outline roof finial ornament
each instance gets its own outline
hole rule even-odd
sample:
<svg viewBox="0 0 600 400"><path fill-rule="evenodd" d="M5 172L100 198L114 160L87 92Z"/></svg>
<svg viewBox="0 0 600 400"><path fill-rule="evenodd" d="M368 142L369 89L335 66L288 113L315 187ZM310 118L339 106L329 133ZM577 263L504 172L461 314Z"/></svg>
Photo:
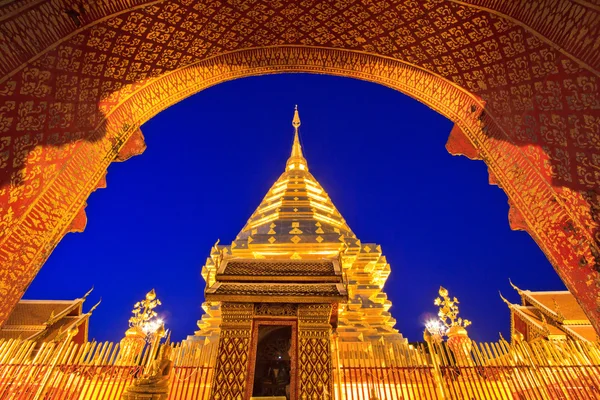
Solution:
<svg viewBox="0 0 600 400"><path fill-rule="evenodd" d="M298 129L301 124L301 120L300 119L298 109L298 105L295 105L294 111L294 115L293 119L292 124L295 129L297 135L297 133Z"/></svg>
<svg viewBox="0 0 600 400"><path fill-rule="evenodd" d="M509 277L509 282L513 289L517 291L520 295L522 292L522 290L512 283L511 279Z"/></svg>
<svg viewBox="0 0 600 400"><path fill-rule="evenodd" d="M299 139L299 134L298 129L301 124L297 105L295 105L293 118L292 125L295 129L292 150L290 157L288 160L286 170L294 170L292 169L306 170L308 169L307 165L306 160L303 155Z"/></svg>

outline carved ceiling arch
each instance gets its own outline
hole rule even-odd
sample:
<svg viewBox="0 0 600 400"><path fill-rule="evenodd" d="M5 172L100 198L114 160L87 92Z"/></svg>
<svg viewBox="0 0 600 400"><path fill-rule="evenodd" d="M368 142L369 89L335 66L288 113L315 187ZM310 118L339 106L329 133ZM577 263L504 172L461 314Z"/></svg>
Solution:
<svg viewBox="0 0 600 400"><path fill-rule="evenodd" d="M95 187L103 187L106 168L111 161L125 159L143 149L143 138L137 127L157 112L191 94L225 80L258 74L299 71L348 76L380 83L413 96L456 122L447 146L450 151L485 160L490 170L490 181L506 190L511 204L510 226L530 232L598 328L598 269L600 158L600 102L597 82L599 7L586 1L539 0L523 6L496 0L363 2L352 0L334 2L310 0L298 2L266 1L231 2L155 1L84 2L75 7L68 0L52 2L20 0L0 5L0 40L0 54L6 62L0 63L0 237L0 294L11 299L0 311L1 322L65 232L83 229L85 199Z"/></svg>

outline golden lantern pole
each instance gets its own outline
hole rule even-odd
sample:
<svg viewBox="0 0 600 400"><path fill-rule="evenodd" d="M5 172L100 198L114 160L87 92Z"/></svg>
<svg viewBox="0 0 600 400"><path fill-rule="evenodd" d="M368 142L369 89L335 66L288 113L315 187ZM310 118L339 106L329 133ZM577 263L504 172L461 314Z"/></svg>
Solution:
<svg viewBox="0 0 600 400"><path fill-rule="evenodd" d="M149 363L153 358L156 345L154 336L155 332L159 330L161 326L164 332L163 322L157 315L155 308L162 304L156 296L156 291L153 289L146 294L144 299L136 303L132 311L132 316L129 320L129 329L125 332L125 336L120 343L120 351L118 364L123 365L130 363L134 363L143 350L147 341L151 347L151 357L147 358Z"/></svg>
<svg viewBox="0 0 600 400"><path fill-rule="evenodd" d="M471 364L470 352L472 347L471 339L468 336L467 327L471 325L471 321L458 317L459 311L459 302L456 297L450 298L448 290L441 286L438 293L440 295L434 300L434 304L439 307L438 315L439 321L443 324L445 336L448 338L447 342L449 347L455 355L458 360L464 361L468 364Z"/></svg>

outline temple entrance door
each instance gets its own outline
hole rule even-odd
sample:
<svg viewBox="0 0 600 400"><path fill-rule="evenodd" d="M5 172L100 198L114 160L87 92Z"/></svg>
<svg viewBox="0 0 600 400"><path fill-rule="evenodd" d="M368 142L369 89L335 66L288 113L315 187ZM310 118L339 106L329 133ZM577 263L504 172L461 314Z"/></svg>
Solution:
<svg viewBox="0 0 600 400"><path fill-rule="evenodd" d="M295 375L296 367L296 353L295 322L279 321L255 321L253 333L253 356L250 361L251 370L249 375L250 395L252 400L290 400L294 399L296 379Z"/></svg>

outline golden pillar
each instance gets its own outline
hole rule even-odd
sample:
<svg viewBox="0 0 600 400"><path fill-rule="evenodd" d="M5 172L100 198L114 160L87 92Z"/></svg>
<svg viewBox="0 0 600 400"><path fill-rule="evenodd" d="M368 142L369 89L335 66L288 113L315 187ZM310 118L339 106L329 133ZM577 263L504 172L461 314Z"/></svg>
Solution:
<svg viewBox="0 0 600 400"><path fill-rule="evenodd" d="M250 303L228 303L224 302L221 306L221 313L222 319L220 336L214 375L211 392L211 399L220 400L243 400L247 385L249 354L251 341L254 304Z"/></svg>
<svg viewBox="0 0 600 400"><path fill-rule="evenodd" d="M334 398L333 385L331 344L332 328L330 321L332 310L332 304L299 304L298 314L298 400L328 400Z"/></svg>

